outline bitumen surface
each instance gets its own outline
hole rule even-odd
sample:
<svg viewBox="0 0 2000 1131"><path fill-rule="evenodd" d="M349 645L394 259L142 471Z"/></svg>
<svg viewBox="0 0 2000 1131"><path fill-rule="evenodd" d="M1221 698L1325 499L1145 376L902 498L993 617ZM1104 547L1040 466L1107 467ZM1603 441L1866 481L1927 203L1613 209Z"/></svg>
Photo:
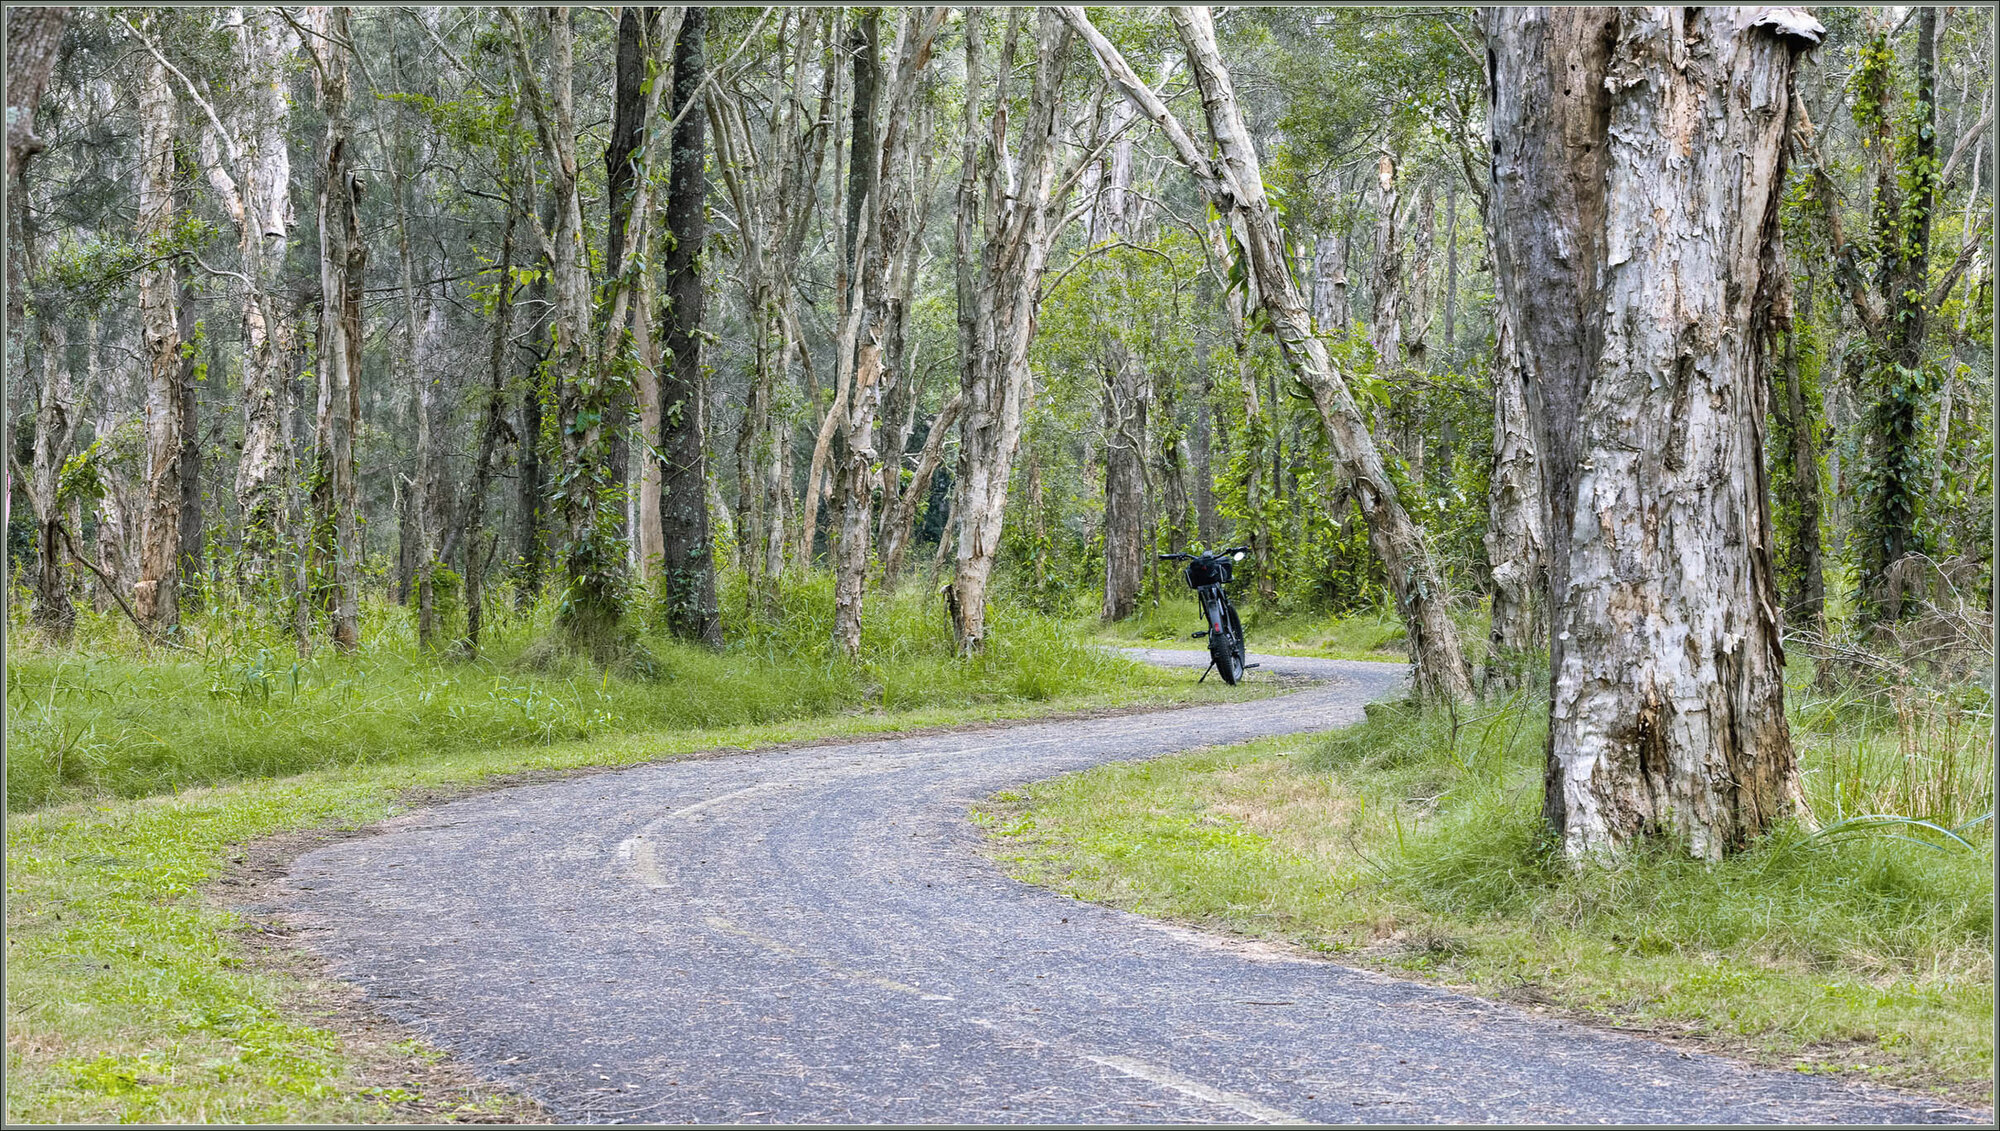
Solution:
<svg viewBox="0 0 2000 1131"><path fill-rule="evenodd" d="M557 1120L588 1123L1219 1123L1223 1122L1828 1123L1986 1122L1986 1114L1883 1088L1749 1066L1268 947L1175 928L1019 883L982 855L966 809L999 790L1097 764L1348 724L1402 681L1404 665L1254 656L1262 671L1324 680L1285 696L1092 720L1037 723L660 764L474 796L397 818L383 833L317 850L296 861L278 910L379 1008L489 1077L540 1100ZM1202 665L1204 652L1132 652L1159 663Z"/></svg>

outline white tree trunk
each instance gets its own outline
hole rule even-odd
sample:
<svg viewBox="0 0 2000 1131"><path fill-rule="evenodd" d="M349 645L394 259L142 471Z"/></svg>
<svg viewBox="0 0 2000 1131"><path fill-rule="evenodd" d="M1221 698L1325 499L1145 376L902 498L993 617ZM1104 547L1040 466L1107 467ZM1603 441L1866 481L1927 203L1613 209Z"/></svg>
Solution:
<svg viewBox="0 0 2000 1131"><path fill-rule="evenodd" d="M234 180L224 171L218 154L206 152L212 180L237 226L243 273L243 373L244 430L234 487L243 529L242 580L253 585L270 571L281 544L287 455L283 440L285 362L290 355L289 328L275 297L291 224L289 148L285 140L287 71L300 44L287 25L270 9L238 8L231 15L243 92L233 140ZM215 150L232 140L210 136L204 150Z"/></svg>
<svg viewBox="0 0 2000 1131"><path fill-rule="evenodd" d="M1801 10L1717 8L1489 9L1485 16L1491 68L1492 199L1496 272L1519 329L1552 517L1548 531L1555 631L1546 815L1572 856L1600 853L1645 836L1669 837L1710 860L1744 844L1790 811L1800 786L1784 712L1782 662L1763 457L1766 337L1772 325L1779 207L1794 58L1822 32Z"/></svg>
<svg viewBox="0 0 2000 1131"><path fill-rule="evenodd" d="M180 476L183 401L179 387L181 342L176 317L177 272L163 261L145 268L139 276L139 303L148 363L145 404L147 496L142 518L138 581L134 587L134 614L149 631L162 634L178 624L178 568L182 495ZM139 120L138 229L145 240L167 239L173 223L174 100L165 63L150 54L140 59ZM141 27L157 36L160 17L149 13Z"/></svg>
<svg viewBox="0 0 2000 1131"><path fill-rule="evenodd" d="M319 96L328 124L320 158L319 223L321 300L317 365L320 377L316 445L318 467L315 496L320 517L331 524L332 641L342 652L358 648L360 542L355 442L359 421L359 382L362 347L362 296L367 249L361 230L358 202L363 183L351 171L351 124L348 117L346 48L337 45L349 42L349 9L334 6L313 12L322 40ZM309 599L302 586L301 604Z"/></svg>
<svg viewBox="0 0 2000 1131"><path fill-rule="evenodd" d="M983 115L978 59L981 41L975 12L967 12L968 74L964 153L966 171L960 185L958 227L962 417L955 521L957 532L956 567L948 598L959 650L967 653L981 648L986 636L987 590L1000 542L1012 463L1018 447L1024 409L1031 392L1028 351L1034 328L1038 291L1049 253L1056 188L1057 107L1070 32L1051 10L1038 10L1032 88L1014 145L1019 156L1009 160L1008 114ZM1015 9L1002 48L995 103L1005 107L1013 56L1026 16ZM981 121L992 123L985 147L979 146L975 131ZM984 220L983 241L976 241L972 224Z"/></svg>

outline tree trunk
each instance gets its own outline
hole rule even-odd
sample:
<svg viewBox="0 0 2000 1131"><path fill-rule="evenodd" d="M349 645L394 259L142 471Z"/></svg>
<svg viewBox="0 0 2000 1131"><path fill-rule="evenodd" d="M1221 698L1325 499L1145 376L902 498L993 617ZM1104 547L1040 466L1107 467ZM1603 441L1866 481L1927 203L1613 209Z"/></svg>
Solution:
<svg viewBox="0 0 2000 1131"><path fill-rule="evenodd" d="M607 496L623 487L624 472L611 459L617 393L606 367L617 359L607 358L592 332L596 323L576 152L573 32L569 8L545 8L541 14L548 65L547 84L536 74L525 32L513 9L503 9L510 25L516 75L537 128L554 214L552 231L536 230L550 261L551 331L549 378L555 387L560 458L551 486L564 537L563 562L566 590L558 621L565 646L607 662L621 643L625 555L618 519Z"/></svg>
<svg viewBox="0 0 2000 1131"><path fill-rule="evenodd" d="M736 446L739 551L747 577L751 609L774 621L781 613L777 583L785 568L791 495L790 420L781 392L796 351L801 364L809 364L795 316L797 267L817 205L817 184L829 136L839 68L821 64L836 22L816 10L801 10L789 55L780 32L780 83L789 72L789 89L772 90L770 100L783 108L777 114L758 116L766 125L761 149L744 107L750 96L708 94L708 113L715 126L716 168L734 207L739 235L739 272L747 302L752 344L753 371ZM808 81L816 72L820 81L816 107Z"/></svg>
<svg viewBox="0 0 2000 1131"><path fill-rule="evenodd" d="M543 394L547 377L544 365L547 355L548 307L548 249L544 246L540 261L543 270L536 272L529 286L530 331L527 337L528 371L521 403L521 423L517 475L519 598L525 606L541 596L547 552L543 508L548 486L543 467ZM553 204L545 195L538 223L545 232L553 223ZM532 192L533 180L531 171L523 182Z"/></svg>
<svg viewBox="0 0 2000 1131"><path fill-rule="evenodd" d="M489 353L489 385L479 448L474 460L472 481L457 522L450 525L440 557L449 560L457 542L464 542L464 596L467 620L459 650L464 659L477 659L480 645L484 571L495 540L484 532L486 496L500 445L507 436L505 385L507 373L507 345L513 333L514 241L519 209L509 200L498 264L498 282ZM532 446L533 437L514 437L522 447ZM512 168L511 151L503 159L502 168Z"/></svg>
<svg viewBox="0 0 2000 1131"><path fill-rule="evenodd" d="M434 425L440 345L444 330L444 306L437 296L431 296L416 332L409 363L414 385L414 409L417 419L415 454L416 473L414 478L410 510L415 525L417 551L418 639L420 652L432 652L436 638L435 571L440 559L437 521L442 509Z"/></svg>
<svg viewBox="0 0 2000 1131"><path fill-rule="evenodd" d="M1122 620L1136 612L1148 562L1144 532L1146 503L1147 411L1150 393L1141 364L1107 327L1100 345L1101 402L1104 439L1104 490L1103 535L1105 570L1101 618L1107 622ZM1093 200L1089 241L1093 246L1130 236L1135 226L1132 206L1132 139L1127 135L1114 142L1102 163L1097 200ZM1122 100L1109 111L1108 132L1115 136L1134 113Z"/></svg>
<svg viewBox="0 0 2000 1131"><path fill-rule="evenodd" d="M1809 269L1782 337L1782 359L1771 371L1773 377L1770 455L1773 473L1775 564L1787 624L1816 630L1822 627L1825 597L1821 523L1823 489L1820 476L1820 431L1824 414L1819 382L1825 353L1819 346L1818 328L1813 324L1814 276Z"/></svg>
<svg viewBox="0 0 2000 1131"><path fill-rule="evenodd" d="M1346 265L1348 237L1344 234L1319 236L1315 243L1311 314L1321 333L1343 338L1349 329L1350 309Z"/></svg>
<svg viewBox="0 0 2000 1131"><path fill-rule="evenodd" d="M43 314L38 318L41 378L35 421L32 462L25 485L35 520L39 558L35 590L34 623L55 642L68 642L74 626L75 611L67 588L65 530L59 500L61 470L71 451L80 420L79 406L74 399L66 327L60 319Z"/></svg>
<svg viewBox="0 0 2000 1131"><path fill-rule="evenodd" d="M1401 223L1401 196L1395 155L1385 149L1378 157L1374 204L1376 219L1369 340L1375 355L1376 377L1381 378L1393 377L1403 370L1403 288L1404 278Z"/></svg>
<svg viewBox="0 0 2000 1131"><path fill-rule="evenodd" d="M659 486L656 462L633 449L627 437L636 419L643 437L657 436L658 361L652 335L653 278L643 262L625 263L628 239L650 242L638 229L653 224L653 209L638 217L632 216L635 199L649 197L636 182L653 164L649 153L635 163L634 152L643 153L642 136L657 103L647 82L649 66L665 76L660 7L621 7L616 34L612 135L604 155L606 170L606 274L613 281L630 270L637 277L622 284L632 290L636 301L631 302L630 391L617 387L612 396L609 463L617 469L625 490L624 537L631 555L629 563L641 579L650 578L660 553L658 520ZM645 48L653 44L658 57L648 59ZM616 347L608 347L608 356L616 356Z"/></svg>
<svg viewBox="0 0 2000 1131"><path fill-rule="evenodd" d="M253 594L272 584L283 535L287 458L283 437L284 391L290 331L274 300L287 248L291 209L289 148L285 141L287 68L299 43L282 20L266 9L239 8L231 15L243 91L234 139L212 137L205 149L231 149L233 170L225 171L218 155L209 155L210 178L237 228L244 277L242 318L244 431L233 487L243 534L237 581Z"/></svg>
<svg viewBox="0 0 2000 1131"><path fill-rule="evenodd" d="M321 307L316 368L320 376L317 434L316 509L332 528L332 641L338 650L351 651L358 646L360 543L358 521L355 439L359 422L359 382L362 352L362 306L367 248L361 229L358 203L363 183L351 171L351 123L348 117L346 56L337 44L349 42L350 9L335 6L317 14L324 21L321 71L319 97L328 125L320 156L321 183L319 203Z"/></svg>
<svg viewBox="0 0 2000 1131"><path fill-rule="evenodd" d="M1524 385L1524 368L1517 341L1514 315L1505 308L1506 294L1496 295L1497 349L1493 367L1494 424L1488 500L1488 529L1483 539L1493 582L1489 647L1484 682L1488 692L1521 688L1531 662L1546 644L1544 502L1534 436Z"/></svg>
<svg viewBox="0 0 2000 1131"><path fill-rule="evenodd" d="M1902 616L1903 596L1890 571L1905 555L1925 549L1917 524L1930 477L1924 465L1920 428L1931 385L1922 355L1928 320L1930 236L1938 183L1935 126L1935 48L1937 7L1917 7L1915 112L1906 162L1895 159L1887 136L1877 136L1880 154L1873 226L1880 258L1878 281L1886 314L1869 377L1876 393L1862 434L1867 465L1859 536L1859 612L1864 621L1895 620ZM1883 90L1876 108L1883 119L1891 117ZM1886 34L1873 45L1881 52L1888 51Z"/></svg>
<svg viewBox="0 0 2000 1131"><path fill-rule="evenodd" d="M1205 546L1214 544L1221 535L1213 491L1214 480L1212 447L1211 386L1208 371L1204 366L1201 377L1202 388L1195 402L1191 447L1194 472L1194 503L1197 519L1197 534Z"/></svg>
<svg viewBox="0 0 2000 1131"><path fill-rule="evenodd" d="M705 191L706 119L688 111L674 131L666 212L671 239L664 263L664 294L669 306L661 315L667 355L673 360L660 385L661 471L662 580L669 628L675 635L717 648L723 643L715 587L715 566L708 510L703 401L707 392L699 354L703 303L701 253L706 237L704 210ZM686 10L674 52L673 112L679 115L698 96L706 75L703 48L707 10L692 6Z"/></svg>
<svg viewBox="0 0 2000 1131"><path fill-rule="evenodd" d="M1000 544L1009 479L1030 387L1028 351L1034 328L1037 296L1053 236L1051 216L1058 180L1055 167L1056 113L1071 32L1051 9L1037 12L1036 57L1030 94L1013 147L1019 156L1009 161L1008 114L982 114L979 15L966 12L967 97L957 233L961 384L964 399L955 514L957 529L956 566L948 604L960 653L979 651L986 637L987 588ZM994 105L1005 107L1026 12L1013 9L1001 50ZM990 136L981 148L976 133L981 122L990 123Z"/></svg>
<svg viewBox="0 0 2000 1131"><path fill-rule="evenodd" d="M647 263L631 264L638 276L632 310L632 344L639 357L632 374L638 433L644 442L628 455L636 466L631 476L636 482L631 527L636 571L642 582L655 579L663 556L661 464L645 449L661 435L659 345L653 325L658 298L656 276ZM620 16L616 110L613 142L606 151L609 187L607 268L614 278L623 273L626 231L630 227L634 177L639 171L632 159L649 111L641 91L647 72L647 57L640 51L642 38L658 43L664 32L657 8L647 8L642 22L634 8L624 8ZM651 215L639 219L642 227L656 222ZM649 170L653 164L649 157L639 164Z"/></svg>
<svg viewBox="0 0 2000 1131"><path fill-rule="evenodd" d="M133 490L127 477L114 468L101 469L105 490L96 510L96 564L105 576L97 579L95 606L100 613L114 609L133 581L132 515L136 509L130 496ZM130 403L129 372L123 364L101 366L99 349L100 323L94 317L89 324L87 367L96 393L97 414L93 429L97 437L113 436L130 414L126 406ZM124 342L112 342L113 357L127 356L131 351Z"/></svg>
<svg viewBox="0 0 2000 1131"><path fill-rule="evenodd" d="M195 309L196 294L192 275L182 270L179 282L176 313L178 334L183 344L176 383L179 400L180 440L178 473L181 493L177 579L178 602L183 613L199 610L205 554L204 512L201 491L201 436L199 420L196 349L201 332ZM215 342L210 340L211 364L220 369Z"/></svg>
<svg viewBox="0 0 2000 1131"><path fill-rule="evenodd" d="M1800 9L1487 9L1495 275L1517 327L1551 517L1547 530L1555 631L1545 817L1572 857L1602 853L1647 836L1671 837L1697 857L1716 858L1769 828L1795 805L1800 783L1784 714L1782 662L1763 461L1766 338L1781 280L1777 220L1794 57L1823 33Z"/></svg>
<svg viewBox="0 0 2000 1131"><path fill-rule="evenodd" d="M1447 179L1446 214L1446 278L1443 297L1443 318L1442 335L1446 367L1455 367L1457 360L1456 318L1459 281L1458 245L1458 181L1455 176Z"/></svg>
<svg viewBox="0 0 2000 1131"><path fill-rule="evenodd" d="M34 118L55 63L69 7L8 7L0 15L4 20L6 92L6 131L7 223L6 270L7 310L6 370L17 373L25 371L24 341L26 288L21 260L27 253L26 210L28 195L25 172L33 157L45 148L45 143L33 132ZM9 454L15 450L10 418L0 430L0 448Z"/></svg>
<svg viewBox="0 0 2000 1131"><path fill-rule="evenodd" d="M158 262L142 270L139 279L139 303L149 368L145 400L147 495L142 521L139 578L134 587L134 613L148 631L158 636L173 630L179 623L178 593L182 486L180 480L184 406L179 326L176 319L177 273L172 263ZM174 221L173 188L175 108L165 63L149 55L139 60L140 137L139 141L138 220L143 240L169 239ZM142 24L149 34L157 34L161 17L151 12Z"/></svg>
<svg viewBox="0 0 2000 1131"><path fill-rule="evenodd" d="M1159 487L1157 504L1168 552L1185 552L1189 547L1192 504L1187 485L1187 471L1190 461L1186 439L1183 433L1174 382L1167 373L1156 371L1151 376L1151 398L1158 406L1154 435ZM1152 566L1156 601L1158 596L1159 567L1156 557L1149 552L1145 555Z"/></svg>
<svg viewBox="0 0 2000 1131"><path fill-rule="evenodd" d="M885 371L887 274L883 221L889 217L881 205L895 171L883 169L881 144L888 130L877 133L878 89L880 85L879 12L868 8L850 30L848 52L852 60L852 108L845 247L847 254L841 301L848 329L837 344L840 383L823 437L837 441L830 504L839 521L831 542L834 578L834 642L849 658L859 654L862 607L870 549L870 468L877 456L871 437L884 390L894 377ZM911 14L905 10L902 35L907 37ZM815 516L807 514L808 531ZM822 461L815 451L814 467Z"/></svg>
<svg viewBox="0 0 2000 1131"><path fill-rule="evenodd" d="M1105 500L1103 521L1105 565L1105 582L1101 616L1106 622L1124 619L1137 611L1146 562L1143 534L1147 413L1146 391L1142 386L1142 371L1121 345L1109 342L1101 369L1103 380L1102 398L1105 439Z"/></svg>
<svg viewBox="0 0 2000 1131"><path fill-rule="evenodd" d="M1200 86L1212 137L1220 150L1220 160L1212 162L1112 46L1088 22L1081 8L1057 9L1085 37L1111 81L1168 136L1182 162L1193 172L1205 196L1220 212L1240 219L1245 265L1289 365L1312 393L1329 446L1368 520L1371 546L1382 563L1406 627L1418 693L1427 699L1470 699L1470 682L1448 608L1448 592L1423 540L1423 533L1404 508L1344 380L1313 327L1287 265L1285 246L1264 191L1260 164L1237 107L1233 87L1216 47L1213 26L1205 8L1171 10Z"/></svg>

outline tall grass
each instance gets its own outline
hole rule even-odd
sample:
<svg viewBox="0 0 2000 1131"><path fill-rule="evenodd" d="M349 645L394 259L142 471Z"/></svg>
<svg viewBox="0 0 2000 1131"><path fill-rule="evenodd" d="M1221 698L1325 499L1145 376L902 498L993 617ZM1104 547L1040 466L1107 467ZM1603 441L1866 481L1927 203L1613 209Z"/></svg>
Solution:
<svg viewBox="0 0 2000 1131"><path fill-rule="evenodd" d="M849 660L831 646L832 580L819 574L790 581L781 591L782 616L771 624L748 624L717 654L652 633L641 635L647 663L609 671L541 649L554 613L550 602L489 621L480 660L468 662L419 653L408 609L377 600L365 604L362 647L350 656L324 649L301 659L283 629L221 604L188 619L176 647L144 646L122 621L85 612L69 645L51 646L23 624L9 625L7 803L11 812L96 795L135 797L232 780L500 745L546 744L618 733L751 725L847 711L1031 701L1113 687L1132 676L1133 665L1090 646L1063 625L1014 606L994 608L988 646L977 658L957 659L943 610L934 595L918 592L870 599L860 658Z"/></svg>
<svg viewBox="0 0 2000 1131"><path fill-rule="evenodd" d="M1379 881L1430 913L1459 921L1513 920L1609 938L1636 954L1731 955L1867 979L1977 981L1991 972L1993 752L1985 737L1991 713L1905 700L1897 710L1878 709L1849 689L1794 693L1794 739L1801 763L1807 811L1742 853L1713 864L1689 859L1668 845L1644 846L1614 864L1572 868L1549 841L1540 815L1547 708L1539 696L1523 696L1457 713L1397 706L1375 709L1366 723L1321 741L1306 764L1370 799L1391 823L1374 856Z"/></svg>

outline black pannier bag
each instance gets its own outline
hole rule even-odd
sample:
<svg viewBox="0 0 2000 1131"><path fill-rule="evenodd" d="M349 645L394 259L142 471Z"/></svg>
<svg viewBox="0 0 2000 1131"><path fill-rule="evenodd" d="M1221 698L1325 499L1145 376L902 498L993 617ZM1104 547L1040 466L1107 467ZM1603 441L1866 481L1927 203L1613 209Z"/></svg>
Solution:
<svg viewBox="0 0 2000 1131"><path fill-rule="evenodd" d="M1187 570L1188 583L1192 588L1226 583L1231 580L1233 573L1233 562L1228 558L1199 557L1189 563Z"/></svg>

